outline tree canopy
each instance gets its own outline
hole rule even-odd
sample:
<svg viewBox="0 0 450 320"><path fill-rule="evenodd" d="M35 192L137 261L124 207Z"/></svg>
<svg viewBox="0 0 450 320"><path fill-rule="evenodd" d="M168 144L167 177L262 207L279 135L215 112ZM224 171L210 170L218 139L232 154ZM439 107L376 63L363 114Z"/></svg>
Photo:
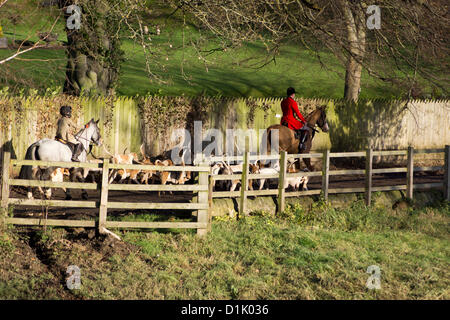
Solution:
<svg viewBox="0 0 450 320"><path fill-rule="evenodd" d="M448 93L448 87L442 84L448 82L447 71L444 76L437 75L436 70L449 70L449 29L448 2L439 0L420 0L416 1L390 0L377 1L381 22L380 29L369 29L367 24L369 3L365 1L343 0L332 1L314 0L262 0L258 1L248 0L168 0L173 8L187 14L192 14L205 27L221 39L224 46L234 46L247 41L261 40L266 44L270 55L276 56L281 45L287 41L295 41L306 48L312 49L321 64L321 54L326 50L331 51L346 68L344 96L352 101L358 98L360 87L361 72L364 67L370 74L382 80L408 89L411 95L418 89L418 76Z"/></svg>

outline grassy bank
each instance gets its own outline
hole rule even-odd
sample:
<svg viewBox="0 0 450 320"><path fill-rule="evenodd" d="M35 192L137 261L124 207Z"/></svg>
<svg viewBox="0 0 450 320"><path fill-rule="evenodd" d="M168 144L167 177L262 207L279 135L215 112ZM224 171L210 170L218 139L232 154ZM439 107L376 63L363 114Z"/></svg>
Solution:
<svg viewBox="0 0 450 320"><path fill-rule="evenodd" d="M163 82L149 79L145 67L145 58L142 50L129 41L124 41L123 49L126 53L126 59L121 68L121 72L116 92L120 95L130 96L150 94L154 95L175 96L182 95L195 96L200 94L236 97L269 97L284 96L287 87L294 86L301 97L311 97L342 98L344 85L344 70L329 53L323 52L323 59L329 61L329 67L335 71L326 70L319 65L313 53L306 49L293 45L287 45L282 48L276 64L272 62L263 68L251 67L242 62L252 57L264 55L264 46L255 44L218 53L208 57L208 65L202 62L193 48L173 49L152 61L152 70ZM65 77L66 55L64 49L38 49L22 55L19 59L9 62L1 79L0 85L9 87L17 92L22 88L32 88L44 95L47 88L60 90L64 83ZM389 98L400 96L394 88L364 74L361 98ZM178 37L167 37L161 41L178 48L182 46ZM0 50L0 59L15 54L15 50Z"/></svg>
<svg viewBox="0 0 450 320"><path fill-rule="evenodd" d="M217 218L210 233L203 239L196 237L193 231L172 231L148 232L126 231L120 232L124 242L118 242L111 239L89 239L93 235L81 230L67 231L55 228L46 233L24 229L1 239L0 298L101 299L449 299L449 259L449 204L426 208L393 210L382 208L367 208L359 200L346 209L333 209L320 201L307 210L298 205L289 207L283 215L275 218L261 210L239 221L229 217ZM80 290L70 291L64 288L62 275L70 264L79 265L82 273L82 286ZM370 290L365 287L369 275L365 272L371 264L381 268L381 290ZM30 246L29 257L18 260L16 252ZM43 266L39 271L30 258L35 258ZM32 282L37 291L29 291L28 286ZM26 272L26 267L35 273Z"/></svg>

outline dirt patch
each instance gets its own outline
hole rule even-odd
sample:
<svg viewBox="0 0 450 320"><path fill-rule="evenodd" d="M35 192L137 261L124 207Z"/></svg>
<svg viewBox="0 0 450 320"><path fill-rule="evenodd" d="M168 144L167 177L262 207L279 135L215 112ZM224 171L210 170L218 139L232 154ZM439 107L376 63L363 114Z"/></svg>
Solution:
<svg viewBox="0 0 450 320"><path fill-rule="evenodd" d="M76 265L82 270L95 269L108 261L111 257L116 256L121 260L132 253L136 253L140 250L132 244L119 241L110 236L96 236L94 230L89 231L82 228L65 230L61 229L50 229L45 232L38 228L16 228L17 232L10 231L2 234L0 242L0 299L84 299L74 290L68 290L66 282L68 276L67 269L70 265Z"/></svg>
<svg viewBox="0 0 450 320"><path fill-rule="evenodd" d="M50 299L71 299L72 297L63 287L59 278L54 275L48 265L42 262L41 258L37 252L28 244L29 239L26 234L21 233L3 232L0 247L0 299L20 299L27 298Z"/></svg>
<svg viewBox="0 0 450 320"><path fill-rule="evenodd" d="M105 235L96 236L93 229L76 228L68 231L65 241L67 245L78 248L77 249L91 253L95 252L103 256L103 261L114 255L117 255L121 257L127 257L130 253L139 251L137 247L131 244L116 239L110 235L104 236Z"/></svg>

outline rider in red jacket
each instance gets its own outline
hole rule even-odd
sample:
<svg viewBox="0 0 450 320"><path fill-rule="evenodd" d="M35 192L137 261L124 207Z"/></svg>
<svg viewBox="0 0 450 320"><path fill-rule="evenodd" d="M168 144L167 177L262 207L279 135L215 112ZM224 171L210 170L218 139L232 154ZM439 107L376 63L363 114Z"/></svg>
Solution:
<svg viewBox="0 0 450 320"><path fill-rule="evenodd" d="M302 114L300 113L297 102L294 100L295 94L295 89L291 87L287 89L287 97L281 102L281 106L283 114L283 116L281 119L281 124L297 132L298 136L301 140L299 146L299 152L305 149L305 142L307 138L309 132L307 129L306 121Z"/></svg>

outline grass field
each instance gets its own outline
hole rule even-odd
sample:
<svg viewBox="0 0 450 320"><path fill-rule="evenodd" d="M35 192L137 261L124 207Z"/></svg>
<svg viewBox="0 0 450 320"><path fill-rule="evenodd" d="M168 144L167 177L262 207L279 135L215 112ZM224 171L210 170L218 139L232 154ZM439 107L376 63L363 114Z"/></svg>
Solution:
<svg viewBox="0 0 450 320"><path fill-rule="evenodd" d="M153 94L174 96L183 95L195 96L201 94L239 97L244 96L263 97L284 96L287 87L294 86L298 92L297 96L310 97L343 98L345 70L332 54L325 51L321 53L322 66L314 53L298 44L290 43L283 46L276 60L259 69L267 52L261 43L249 43L239 48L230 49L209 55L201 54L207 60L199 59L199 52L188 44L198 38L198 31L191 25L184 26L179 20L168 20L158 18L161 23L165 25L160 36L153 36L152 41L159 54L150 61L152 70L163 82L149 79L145 70L145 59L142 49L129 40L123 41L123 48L126 54L126 60L123 64L116 94L129 96ZM28 88L37 88L42 95L47 88L58 88L64 84L66 59L64 50L39 49L23 55L4 66L0 82L0 86L8 86L17 90ZM40 14L31 21L12 25L8 19L0 19L6 36L10 39L27 39L37 41L37 30L46 30L50 27L52 15ZM390 84L378 80L364 73L362 81L361 98L398 98L405 95ZM59 33L59 41L65 41L66 38L62 23L56 25L55 32ZM217 47L217 40L212 40L202 47L204 51ZM0 53L0 59L7 56L14 51L2 49ZM261 57L257 62L254 57Z"/></svg>
<svg viewBox="0 0 450 320"><path fill-rule="evenodd" d="M299 206L289 207L281 216L276 218L262 211L253 213L250 217L237 221L228 217L216 218L211 232L203 239L196 237L193 231L165 230L154 232L118 231L125 242L91 239L85 233L54 228L45 233L40 230L3 233L0 243L0 299L230 299L450 299L450 276L449 203L415 210L394 211L379 207L367 208L362 201L355 202L345 209L334 209L319 201L310 210ZM82 289L70 291L64 288L65 280L61 277L70 264L78 265L82 273ZM369 290L366 285L369 275L365 272L371 264L381 268L381 290Z"/></svg>

